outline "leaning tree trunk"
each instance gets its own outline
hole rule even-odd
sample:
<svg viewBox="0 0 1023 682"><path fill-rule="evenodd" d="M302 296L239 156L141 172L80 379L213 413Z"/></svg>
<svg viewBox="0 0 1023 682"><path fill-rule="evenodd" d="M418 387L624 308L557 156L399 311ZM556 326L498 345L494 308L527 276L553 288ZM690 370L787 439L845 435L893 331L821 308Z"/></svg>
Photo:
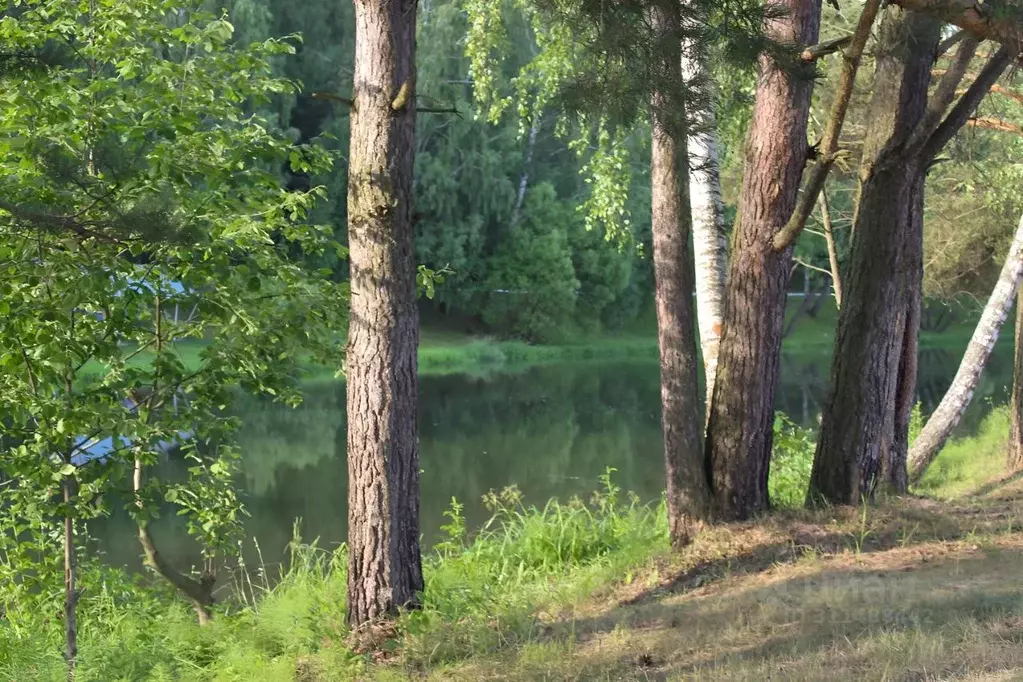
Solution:
<svg viewBox="0 0 1023 682"><path fill-rule="evenodd" d="M660 361L663 430L670 537L673 546L683 546L691 540L706 515L709 504L709 492L701 454L699 397L697 391L697 364L692 301L693 275L689 247L690 220L685 167L687 157L685 112L667 93L653 92L651 104L651 179L652 235ZM656 30L668 33L679 31L678 13L663 7L651 10L651 22ZM669 76L680 73L680 54L669 49L658 66L665 72L662 82L671 80Z"/></svg>
<svg viewBox="0 0 1023 682"><path fill-rule="evenodd" d="M349 477L347 621L353 628L396 615L399 609L417 606L423 583L419 537L419 473L417 433L417 365L418 321L416 305L412 215L413 139L415 124L415 60L416 0L355 0L356 46L349 160L348 203L351 280L351 313L347 354L347 444Z"/></svg>
<svg viewBox="0 0 1023 682"><path fill-rule="evenodd" d="M1023 291L1017 294L1015 328L1014 363L1011 403L1011 421L1008 454L1008 469L1014 472L1023 469Z"/></svg>
<svg viewBox="0 0 1023 682"><path fill-rule="evenodd" d="M693 237L697 312L701 347L706 380L705 402L707 418L709 416L717 368L721 333L723 324L728 262L726 229L719 168L718 139L713 109L705 103L706 109L700 112L689 110L689 114L696 119L698 129L690 134L688 139L689 185ZM682 49L682 69L685 79L706 85L709 80L705 56L701 46L687 40Z"/></svg>
<svg viewBox="0 0 1023 682"><path fill-rule="evenodd" d="M812 470L807 502L812 503L858 504L864 495L870 495L882 476L886 454L895 448L895 403L898 391L909 305L900 288L907 283L903 258L909 231L913 230L916 185L923 172L920 154L906 151L907 143L926 113L928 86L940 30L940 22L890 7L880 25L872 99L860 173L860 194L854 222L854 236L839 317L829 390L822 412L822 423Z"/></svg>
<svg viewBox="0 0 1023 682"><path fill-rule="evenodd" d="M791 247L777 254L772 247L773 237L793 212L807 155L807 124L813 86L812 75L789 73L764 54L758 64L756 99L746 145L744 172L738 222L733 239L724 326L720 344L717 373L708 428L706 455L717 510L723 518L746 518L768 507L767 480L773 433L775 394L779 376L781 343L791 262ZM819 31L820 0L786 0L778 4L785 8L784 16L767 21L766 30L774 40L802 44L816 43Z"/></svg>
<svg viewBox="0 0 1023 682"><path fill-rule="evenodd" d="M909 464L912 482L918 481L940 450L958 423L969 404L983 370L996 342L1001 328L1016 297L1023 268L1023 218L1021 218L1011 246L997 282L974 332L952 384L910 449Z"/></svg>

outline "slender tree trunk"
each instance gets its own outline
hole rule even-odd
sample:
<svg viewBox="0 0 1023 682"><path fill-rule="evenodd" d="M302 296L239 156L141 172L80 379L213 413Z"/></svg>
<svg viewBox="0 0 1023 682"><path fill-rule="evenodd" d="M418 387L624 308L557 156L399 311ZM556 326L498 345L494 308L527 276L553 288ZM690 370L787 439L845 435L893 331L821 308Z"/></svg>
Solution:
<svg viewBox="0 0 1023 682"><path fill-rule="evenodd" d="M807 125L813 82L808 74L795 75L784 71L764 54L758 64L757 93L748 136L738 222L732 244L724 327L719 350L719 362L708 430L706 455L717 511L725 518L746 518L768 507L767 481L773 433L775 394L779 376L781 343L791 262L791 247L776 254L771 241L793 212L807 155ZM770 20L766 28L773 39L803 44L817 43L821 8L819 0L786 0L780 4L786 11L784 17Z"/></svg>
<svg viewBox="0 0 1023 682"><path fill-rule="evenodd" d="M885 480L895 494L905 494L908 489L907 459L909 444L909 428L915 403L918 368L918 353L923 281L923 203L925 176L920 174L914 187L910 228L907 232L903 257L904 265L902 291L905 306L898 382L896 395L893 431L890 445L884 459Z"/></svg>
<svg viewBox="0 0 1023 682"><path fill-rule="evenodd" d="M674 106L666 93L654 92L651 103L652 121L651 174L652 234L660 358L663 434L670 536L673 546L681 547L690 541L705 518L709 505L709 491L701 453L699 397L697 391L697 364L692 293L693 285L692 259L689 250L690 215L685 165L687 159L685 113ZM677 13L663 7L652 8L650 20L657 31L677 32L680 18ZM680 53L662 55L660 69L680 73Z"/></svg>
<svg viewBox="0 0 1023 682"><path fill-rule="evenodd" d="M1016 298L1023 269L1023 218L1021 218L1011 246L997 282L974 332L952 384L909 451L909 466L912 483L918 481L945 443L969 405L983 369L995 345L1001 328Z"/></svg>
<svg viewBox="0 0 1023 682"><path fill-rule="evenodd" d="M417 607L423 586L419 537L419 474L417 420L417 365L418 321L415 296L412 214L413 139L415 123L415 58L416 0L355 0L356 46L349 168L348 203L351 280L351 314L347 357L348 464L349 476L347 622L354 628L396 615L401 608Z"/></svg>
<svg viewBox="0 0 1023 682"><path fill-rule="evenodd" d="M77 656L77 623L76 612L79 595L77 587L77 558L74 535L74 521L71 509L74 502L76 485L72 478L66 476L62 485L64 503L66 507L64 522L64 569L65 607L64 614L65 636L65 653L68 682L73 682L76 676Z"/></svg>
<svg viewBox="0 0 1023 682"><path fill-rule="evenodd" d="M837 248L834 236L834 230L830 210L830 205L826 190L822 188L819 198L819 203L828 253L836 307L840 309L842 304L842 282L839 264Z"/></svg>
<svg viewBox="0 0 1023 682"><path fill-rule="evenodd" d="M931 67L940 33L940 22L889 7L880 27L873 95L860 175L860 195L855 218L855 233L840 313L828 396L822 412L822 424L811 475L808 503L858 504L864 495L871 495L882 474L887 453L895 449L895 409L908 308L899 288L906 282L901 275L907 232L911 230L916 184L923 171L918 153L905 153L906 144L925 114Z"/></svg>
<svg viewBox="0 0 1023 682"><path fill-rule="evenodd" d="M142 547L146 564L171 585L177 589L193 606L200 626L208 625L212 621L213 589L215 582L215 575L211 572L207 572L198 581L180 572L161 555L150 533L148 521L140 518L137 523L139 543ZM133 474L133 490L136 500L136 505L141 513L144 509L142 494L144 479L144 467L142 461L136 457Z"/></svg>
<svg viewBox="0 0 1023 682"><path fill-rule="evenodd" d="M706 417L709 417L718 361L719 347L724 315L728 259L728 247L719 169L718 142L715 117L712 108L700 112L688 111L697 121L698 129L688 136L689 165L689 183L693 238L697 309L700 340L706 380ZM682 70L686 81L709 82L705 55L700 46L688 42L682 46Z"/></svg>
<svg viewBox="0 0 1023 682"><path fill-rule="evenodd" d="M511 217L510 224L513 227L517 225L521 215L521 211L528 187L528 180L534 154L536 141L540 126L540 117L536 115L530 128L527 143L526 152L517 192L516 200Z"/></svg>
<svg viewBox="0 0 1023 682"><path fill-rule="evenodd" d="M1014 360L1013 381L1011 401L1011 421L1008 454L1008 469L1013 472L1023 469L1023 291L1017 294L1015 328Z"/></svg>

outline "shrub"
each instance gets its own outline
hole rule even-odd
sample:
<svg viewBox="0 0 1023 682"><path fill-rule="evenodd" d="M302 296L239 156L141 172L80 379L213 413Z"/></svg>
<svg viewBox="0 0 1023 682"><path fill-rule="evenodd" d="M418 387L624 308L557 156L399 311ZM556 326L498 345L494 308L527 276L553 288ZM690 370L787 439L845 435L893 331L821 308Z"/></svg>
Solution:
<svg viewBox="0 0 1023 682"><path fill-rule="evenodd" d="M774 425L774 441L768 486L771 503L779 507L797 507L802 506L806 498L813 461L816 441L814 430L797 425L783 413L777 413Z"/></svg>

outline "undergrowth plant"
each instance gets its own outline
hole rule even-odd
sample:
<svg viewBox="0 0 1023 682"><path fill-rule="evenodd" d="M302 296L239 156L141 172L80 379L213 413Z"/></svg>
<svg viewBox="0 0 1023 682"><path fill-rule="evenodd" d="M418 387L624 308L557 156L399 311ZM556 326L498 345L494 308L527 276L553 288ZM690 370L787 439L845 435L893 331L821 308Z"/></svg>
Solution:
<svg viewBox="0 0 1023 682"><path fill-rule="evenodd" d="M461 504L454 500L448 513L447 536L424 562L427 584L422 610L406 614L397 622L392 645L382 644L383 650L400 646L406 667L415 668L461 659L528 640L537 633L536 608L580 598L613 575L621 575L657 551L668 551L665 505L644 505L618 488L609 469L602 478L602 487L587 500L551 501L541 507L528 505L515 487L486 495L493 517L480 531L468 531ZM89 562L89 584L101 586L82 596L82 648L78 669L78 680L236 679L293 680L298 669L314 679L364 679L370 659L346 647L345 605L347 548L328 550L301 539L297 522L285 566L273 575L265 566L249 567L250 576L238 575L220 616L201 629L169 590L155 590L115 569ZM0 626L0 679L49 680L58 675L64 663L55 645L60 639L61 622L37 612Z"/></svg>
<svg viewBox="0 0 1023 682"><path fill-rule="evenodd" d="M131 0L84 2L21 0L0 13L0 41L6 46L0 71L0 171L6 182L0 205L0 480L5 486L0 528L0 607L5 637L19 633L17 618L58 613L65 624L68 675L74 674L79 632L85 642L97 623L85 613L105 586L89 560L86 522L122 503L137 521L137 535L122 541L137 542L149 565L193 603L201 619L208 618L216 566L237 545L242 510L231 483L237 454L231 441L237 423L226 410L236 388L297 402L296 362L310 351L326 352L340 319L343 293L325 273L308 268L306 259L336 247L331 234L305 220L322 189L287 191L279 181L282 167L313 173L330 164L325 151L295 145L252 111L279 94L294 94L296 84L273 77L269 62L294 51L293 41L271 40L245 47L233 46L233 26L224 18L203 12L199 0ZM202 574L192 575L162 558L148 522L167 507L180 513L205 556ZM158 459L182 457L189 467L185 481L165 481L149 475ZM216 330L195 366L186 367L179 351L181 342L201 338Z"/></svg>
<svg viewBox="0 0 1023 682"><path fill-rule="evenodd" d="M778 413L775 418L773 447L768 484L769 496L772 505L776 507L801 507L805 502L811 473L816 442L816 432L812 429L799 426L783 413Z"/></svg>

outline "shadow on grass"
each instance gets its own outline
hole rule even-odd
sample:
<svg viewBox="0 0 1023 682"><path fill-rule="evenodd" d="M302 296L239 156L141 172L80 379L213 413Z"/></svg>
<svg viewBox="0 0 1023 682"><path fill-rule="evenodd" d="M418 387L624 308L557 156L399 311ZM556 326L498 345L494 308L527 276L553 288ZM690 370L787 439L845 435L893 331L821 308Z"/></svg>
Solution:
<svg viewBox="0 0 1023 682"><path fill-rule="evenodd" d="M802 560L845 553L870 554L936 542L953 542L980 535L999 534L1023 529L1018 519L1023 511L1023 502L1014 499L996 503L952 505L920 497L906 497L891 499L887 505L867 508L865 518L861 517L862 509L838 507L821 512L798 510L782 511L755 521L723 528L724 538L701 539L678 555L675 567L667 567L667 579L618 601L620 606L632 606L670 594L684 593L732 576L757 574L775 566L789 565ZM666 572L663 566L657 569L662 575Z"/></svg>
<svg viewBox="0 0 1023 682"><path fill-rule="evenodd" d="M1005 477L994 480L980 487L969 496L972 498L983 498L996 492L1000 492L1009 487L1023 480L1023 470L1022 470Z"/></svg>
<svg viewBox="0 0 1023 682"><path fill-rule="evenodd" d="M694 675L723 679L881 679L915 680L946 679L982 671L991 673L1023 667L1023 556L1017 550L1012 557L1001 554L951 557L914 566L860 568L853 565L827 568L785 578L750 578L767 582L709 594L662 593L662 599L625 603L600 616L561 624L551 635L565 638L569 628L574 639L599 651L590 661L615 679L686 679Z"/></svg>

